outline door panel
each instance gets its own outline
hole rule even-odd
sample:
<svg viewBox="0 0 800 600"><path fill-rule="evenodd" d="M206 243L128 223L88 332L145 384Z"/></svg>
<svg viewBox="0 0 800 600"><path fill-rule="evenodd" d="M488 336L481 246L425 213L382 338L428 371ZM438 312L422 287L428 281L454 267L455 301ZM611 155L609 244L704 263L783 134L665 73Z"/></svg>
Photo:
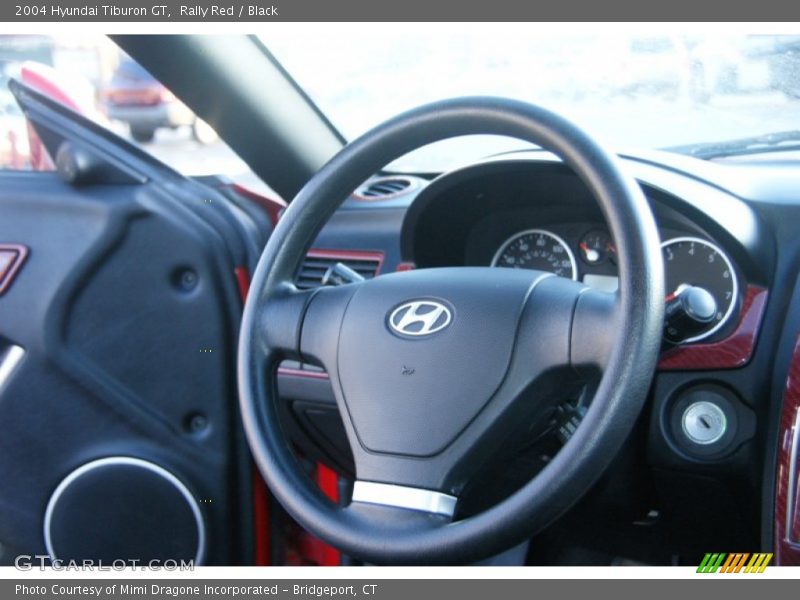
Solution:
<svg viewBox="0 0 800 600"><path fill-rule="evenodd" d="M52 152L76 134L96 157L145 175L129 183L72 185L58 173L0 173L0 244L23 245L29 253L10 286L0 296L0 496L0 543L6 550L0 561L10 563L16 554L46 554L50 549L60 559L79 558L84 551L78 532L94 535L94 558L201 558L205 564L248 564L252 558L251 465L239 423L235 387L235 351L241 305L233 268L252 264L268 232L254 218L212 187L186 179L127 150L125 143L81 125L82 120L37 98L40 121L48 126L39 133ZM125 469L140 482L127 492L118 485Z"/></svg>

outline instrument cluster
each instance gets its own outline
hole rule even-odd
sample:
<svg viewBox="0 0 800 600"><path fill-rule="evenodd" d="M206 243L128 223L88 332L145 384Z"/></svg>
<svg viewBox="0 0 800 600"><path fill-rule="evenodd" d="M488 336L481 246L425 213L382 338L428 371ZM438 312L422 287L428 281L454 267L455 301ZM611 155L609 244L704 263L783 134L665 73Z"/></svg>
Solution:
<svg viewBox="0 0 800 600"><path fill-rule="evenodd" d="M688 235L672 235L664 231L662 250L665 267L667 313L673 311L677 315L674 322L666 321L664 337L671 343L687 343L701 340L712 336L730 322L735 312L739 295L738 277L731 258L716 244L710 240ZM554 273L559 276L581 281L591 287L614 293L618 287L617 248L608 230L603 226L591 225L578 235L574 236L575 227L560 227L566 231L555 232L546 228L523 229L510 235L498 245L490 261L491 267L533 269Z"/></svg>

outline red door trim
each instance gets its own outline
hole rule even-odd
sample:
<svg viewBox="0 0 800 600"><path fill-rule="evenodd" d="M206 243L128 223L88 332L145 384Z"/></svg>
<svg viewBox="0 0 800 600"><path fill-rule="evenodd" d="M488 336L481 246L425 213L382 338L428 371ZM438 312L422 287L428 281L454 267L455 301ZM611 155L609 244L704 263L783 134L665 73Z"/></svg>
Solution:
<svg viewBox="0 0 800 600"><path fill-rule="evenodd" d="M269 491L260 473L253 463L251 470L253 512L254 566L267 566L271 564L270 525L269 510ZM242 266L236 266L234 270L237 286L244 305L249 289L250 280L248 271Z"/></svg>

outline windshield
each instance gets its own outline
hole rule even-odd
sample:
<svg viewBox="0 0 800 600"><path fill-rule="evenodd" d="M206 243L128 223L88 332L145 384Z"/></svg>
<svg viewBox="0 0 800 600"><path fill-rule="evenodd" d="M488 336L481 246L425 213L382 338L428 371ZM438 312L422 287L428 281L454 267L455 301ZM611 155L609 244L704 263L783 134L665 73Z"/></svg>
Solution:
<svg viewBox="0 0 800 600"><path fill-rule="evenodd" d="M498 95L528 101L554 109L618 150L628 147L661 148L748 137L775 131L800 129L800 35L749 35L744 33L682 34L637 32L604 34L580 29L574 34L550 33L530 25L493 26L394 24L361 24L354 27L331 25L326 31L310 30L275 31L261 37L264 43L347 139L353 139L387 118L425 102L462 95ZM503 138L473 137L432 145L396 161L393 168L430 171L444 169L494 153L520 148L523 144Z"/></svg>

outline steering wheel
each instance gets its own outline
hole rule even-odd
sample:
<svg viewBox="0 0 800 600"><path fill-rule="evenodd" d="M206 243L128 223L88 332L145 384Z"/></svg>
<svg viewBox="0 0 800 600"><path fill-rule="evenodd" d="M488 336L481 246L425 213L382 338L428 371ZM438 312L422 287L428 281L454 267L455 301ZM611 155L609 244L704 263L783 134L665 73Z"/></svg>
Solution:
<svg viewBox="0 0 800 600"><path fill-rule="evenodd" d="M577 501L602 474L632 429L650 386L659 350L663 324L664 275L658 233L649 207L640 189L613 157L573 124L546 109L511 100L479 97L449 100L423 106L388 121L346 146L307 183L283 214L259 260L245 305L239 344L238 381L244 429L255 461L276 498L305 529L350 555L374 563L425 564L463 563L497 553L535 534ZM295 273L320 229L352 190L397 157L434 141L470 134L494 134L518 138L554 152L583 180L600 205L618 247L619 287L616 293L599 292L577 282L538 271L471 267L423 269L385 275L362 282L300 292L293 283ZM281 429L277 407L276 367L283 358L311 362L327 369L354 458L356 477L349 506L338 506L326 499L300 467ZM474 516L456 520L459 495L471 477L521 424L533 431L551 416L565 389L577 380L594 376L596 387L593 399L577 430L541 472L508 498Z"/></svg>

